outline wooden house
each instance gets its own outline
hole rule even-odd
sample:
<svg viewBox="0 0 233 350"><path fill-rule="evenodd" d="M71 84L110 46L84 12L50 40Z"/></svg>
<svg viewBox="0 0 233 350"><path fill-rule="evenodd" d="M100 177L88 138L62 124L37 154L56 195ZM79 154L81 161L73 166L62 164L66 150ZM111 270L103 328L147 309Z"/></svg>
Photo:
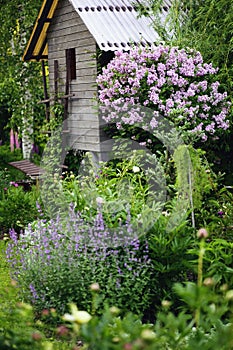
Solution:
<svg viewBox="0 0 233 350"><path fill-rule="evenodd" d="M150 19L145 17L139 18L131 0L44 0L23 57L24 61L33 60L41 61L48 60L49 72L49 85L50 97L48 97L45 87L45 103L57 98L64 100L65 115L67 119L69 135L67 139L68 146L77 149L95 152L98 156L101 152L101 146L100 123L97 111L97 88L96 84L97 68L99 64L103 65L109 62L116 50L128 50L132 44L136 45L139 43L153 45L158 39L157 33L153 30Z"/></svg>

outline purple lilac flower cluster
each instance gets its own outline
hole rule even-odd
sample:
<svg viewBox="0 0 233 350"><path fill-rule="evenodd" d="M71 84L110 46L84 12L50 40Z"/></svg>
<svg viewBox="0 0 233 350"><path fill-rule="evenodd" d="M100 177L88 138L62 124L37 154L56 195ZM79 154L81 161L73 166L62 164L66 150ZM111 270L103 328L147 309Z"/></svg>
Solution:
<svg viewBox="0 0 233 350"><path fill-rule="evenodd" d="M151 119L146 121L152 130L157 127L156 117L160 115L169 119L184 130L192 134L198 135L204 141L213 136L217 136L220 132L229 128L229 121L227 117L231 103L227 99L227 93L219 91L220 83L213 79L218 70L210 64L204 63L200 53L190 49L185 50L174 47L166 47L161 45L155 48L144 48L136 47L127 52L116 52L114 58L97 78L99 90L99 100L106 112L104 118L106 122L115 122L120 129L124 123L131 125L143 122L143 113L138 113L132 106L139 105L153 109ZM121 111L131 111L127 115L122 117Z"/></svg>
<svg viewBox="0 0 233 350"><path fill-rule="evenodd" d="M130 222L114 232L110 232L106 226L100 210L92 222L83 219L82 215L71 208L69 217L65 223L59 217L54 221L37 220L36 227L29 226L25 233L18 237L14 230L9 231L11 239L7 248L7 258L13 273L13 278L17 281L22 290L26 291L25 298L36 306L40 305L41 310L48 307L56 307L60 304L64 306L72 300L80 306L87 308L92 296L87 292L92 282L97 282L105 293L105 297L108 301L120 307L125 307L119 304L118 298L126 303L130 291L134 290L136 300L145 299L145 307L147 306L146 301L149 289L151 263L150 262L147 242L141 243L136 239L132 240L128 234L131 230ZM135 303L133 312L138 309ZM129 303L133 303L133 296Z"/></svg>

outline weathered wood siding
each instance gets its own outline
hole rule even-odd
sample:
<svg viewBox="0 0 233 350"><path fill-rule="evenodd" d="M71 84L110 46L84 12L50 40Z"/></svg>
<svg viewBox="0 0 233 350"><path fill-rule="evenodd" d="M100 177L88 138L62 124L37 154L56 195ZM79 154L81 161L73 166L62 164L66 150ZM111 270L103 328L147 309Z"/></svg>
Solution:
<svg viewBox="0 0 233 350"><path fill-rule="evenodd" d="M54 60L58 60L59 70L59 94L65 94L66 68L66 49L75 48L76 54L76 79L71 81L70 86L70 92L76 95L69 100L68 111L68 130L70 131L68 138L69 146L78 149L94 151L99 151L99 145L100 141L99 134L99 126L97 109L92 107L97 105L95 98L97 94L96 80L97 68L95 55L96 53L96 42L88 30L78 14L71 5L68 0L60 0L47 35L49 52L48 61L49 65L50 89L52 95L54 92Z"/></svg>

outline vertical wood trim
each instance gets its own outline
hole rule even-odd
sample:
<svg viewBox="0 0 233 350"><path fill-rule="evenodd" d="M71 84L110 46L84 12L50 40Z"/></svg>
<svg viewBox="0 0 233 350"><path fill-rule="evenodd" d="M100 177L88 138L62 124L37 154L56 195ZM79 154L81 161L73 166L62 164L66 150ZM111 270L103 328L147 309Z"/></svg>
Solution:
<svg viewBox="0 0 233 350"><path fill-rule="evenodd" d="M59 73L58 68L59 70L58 61L59 60L54 60L54 86L55 100L57 100L58 96L58 85Z"/></svg>
<svg viewBox="0 0 233 350"><path fill-rule="evenodd" d="M48 100L48 93L46 77L45 67L44 60L41 61L42 71L43 82L44 94L44 99L47 100ZM46 120L49 121L49 111L50 103L48 102L46 102L45 106Z"/></svg>

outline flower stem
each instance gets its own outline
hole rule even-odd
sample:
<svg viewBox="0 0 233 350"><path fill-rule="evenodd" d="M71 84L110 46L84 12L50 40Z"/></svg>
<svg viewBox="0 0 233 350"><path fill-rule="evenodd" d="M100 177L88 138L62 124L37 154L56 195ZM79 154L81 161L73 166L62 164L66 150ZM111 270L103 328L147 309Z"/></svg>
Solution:
<svg viewBox="0 0 233 350"><path fill-rule="evenodd" d="M198 274L197 278L198 294L199 296L200 289L202 285L203 277L203 260L205 252L205 240L203 237L200 242L199 256L198 259ZM196 327L198 327L200 322L200 305L199 305L196 310L195 315L195 319Z"/></svg>

